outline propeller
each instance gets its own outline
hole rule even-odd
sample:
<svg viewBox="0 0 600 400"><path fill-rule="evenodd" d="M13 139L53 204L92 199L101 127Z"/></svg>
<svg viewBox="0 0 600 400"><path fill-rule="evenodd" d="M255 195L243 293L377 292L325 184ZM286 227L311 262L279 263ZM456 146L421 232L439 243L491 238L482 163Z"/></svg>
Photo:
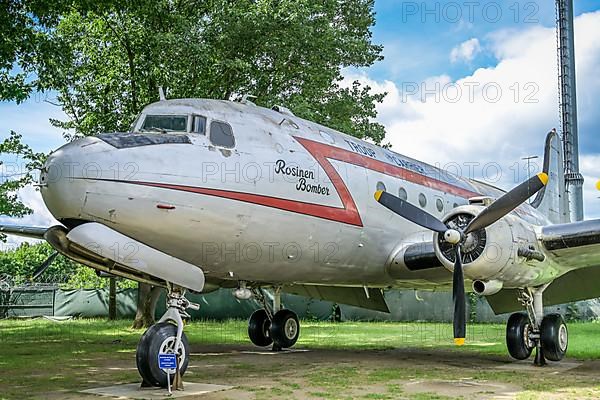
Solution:
<svg viewBox="0 0 600 400"><path fill-rule="evenodd" d="M58 255L59 253L55 251L40 265L34 273L31 278L31 282L36 280L45 272L47 268L49 268L54 260Z"/></svg>
<svg viewBox="0 0 600 400"><path fill-rule="evenodd" d="M487 227L502 218L544 187L548 181L548 175L542 172L520 184L493 202L470 221L464 229L455 229L448 226L434 216L400 198L381 190L376 192L374 196L378 202L395 213L416 224L440 234L445 241L455 246L455 258L452 289L454 308L453 326L454 340L455 344L459 346L465 344L466 328L466 310L462 254L462 247L469 234Z"/></svg>

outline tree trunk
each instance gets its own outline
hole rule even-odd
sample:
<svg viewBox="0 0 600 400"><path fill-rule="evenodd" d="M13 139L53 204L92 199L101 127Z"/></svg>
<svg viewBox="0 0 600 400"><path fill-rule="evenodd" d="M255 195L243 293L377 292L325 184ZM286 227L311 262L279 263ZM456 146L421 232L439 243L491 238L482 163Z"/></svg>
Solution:
<svg viewBox="0 0 600 400"><path fill-rule="evenodd" d="M116 276L115 278L114 276L109 278L109 301L108 308L109 320L116 320L117 316L117 312L116 291Z"/></svg>
<svg viewBox="0 0 600 400"><path fill-rule="evenodd" d="M138 283L138 294L137 309L135 319L131 328L137 329L149 327L156 322L154 318L157 302L161 292L161 288L159 287L143 283Z"/></svg>

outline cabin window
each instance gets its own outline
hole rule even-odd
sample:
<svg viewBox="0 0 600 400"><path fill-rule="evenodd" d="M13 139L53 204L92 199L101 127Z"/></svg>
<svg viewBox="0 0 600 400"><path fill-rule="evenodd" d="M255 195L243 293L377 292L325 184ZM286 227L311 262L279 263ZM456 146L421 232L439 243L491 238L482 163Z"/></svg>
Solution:
<svg viewBox="0 0 600 400"><path fill-rule="evenodd" d="M202 116L196 115L194 115L193 118L192 133L195 133L205 135L206 133L206 118Z"/></svg>
<svg viewBox="0 0 600 400"><path fill-rule="evenodd" d="M335 143L335 139L328 133L321 130L320 132L320 136L327 142L331 144L333 144Z"/></svg>
<svg viewBox="0 0 600 400"><path fill-rule="evenodd" d="M233 134L232 127L228 124L224 122L218 121L212 121L210 129L210 140L213 145L221 147L229 148L233 148L235 145L235 139Z"/></svg>
<svg viewBox="0 0 600 400"><path fill-rule="evenodd" d="M399 189L398 194L399 198L406 201L407 199L407 191L402 187L400 188Z"/></svg>
<svg viewBox="0 0 600 400"><path fill-rule="evenodd" d="M427 199L425 195L422 193L420 193L418 197L418 199L419 203L422 208L426 207L427 203Z"/></svg>
<svg viewBox="0 0 600 400"><path fill-rule="evenodd" d="M436 207L437 209L440 213L443 212L444 208L443 201L439 198L437 199L436 200Z"/></svg>
<svg viewBox="0 0 600 400"><path fill-rule="evenodd" d="M376 186L376 190L379 191L386 191L386 187L384 183L380 181L379 181Z"/></svg>
<svg viewBox="0 0 600 400"><path fill-rule="evenodd" d="M146 115L142 129L144 131L159 131L166 132L170 131L183 132L187 132L187 123L188 119L187 115Z"/></svg>

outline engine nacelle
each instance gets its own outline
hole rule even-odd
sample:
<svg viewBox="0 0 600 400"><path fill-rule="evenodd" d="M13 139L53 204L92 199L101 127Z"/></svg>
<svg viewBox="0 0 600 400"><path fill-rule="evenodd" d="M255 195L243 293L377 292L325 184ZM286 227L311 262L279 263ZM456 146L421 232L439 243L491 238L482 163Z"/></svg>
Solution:
<svg viewBox="0 0 600 400"><path fill-rule="evenodd" d="M533 226L514 214L509 214L488 227L471 233L467 236L462 247L463 267L465 278L486 283L491 282L483 291L490 294L503 288L530 286L546 281L548 269L542 268L543 264L540 260L525 256L528 252L523 249L539 254L537 238ZM463 230L476 215L484 209L479 206L468 205L455 208L444 218L444 222L451 228ZM454 246L449 243L440 235L436 233L434 237L434 249L438 258L448 270L454 271L455 253Z"/></svg>

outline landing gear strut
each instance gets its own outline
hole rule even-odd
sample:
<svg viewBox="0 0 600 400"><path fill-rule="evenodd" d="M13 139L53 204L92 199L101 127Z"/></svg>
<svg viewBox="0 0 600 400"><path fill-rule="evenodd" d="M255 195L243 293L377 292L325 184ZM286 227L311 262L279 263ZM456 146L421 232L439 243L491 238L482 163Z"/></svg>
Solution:
<svg viewBox="0 0 600 400"><path fill-rule="evenodd" d="M543 306L542 295L548 284L535 288L529 288L521 291L519 299L526 309L527 313L515 313L511 315L507 323L506 336L507 347L511 356L515 359L522 360L529 358L534 348L536 349L534 364L538 366L546 365L546 359L553 361L560 361L566 353L568 345L568 332L565 322L560 314L543 315Z"/></svg>
<svg viewBox="0 0 600 400"><path fill-rule="evenodd" d="M253 289L254 296L264 307L254 312L250 318L248 326L248 334L250 339L255 345L263 347L273 344L272 351L279 351L285 348L291 348L298 341L300 330L300 324L297 316L293 311L285 309L281 309L280 288L275 288L272 308L270 308L264 295L260 289Z"/></svg>
<svg viewBox="0 0 600 400"><path fill-rule="evenodd" d="M142 386L150 386L167 387L169 378L175 388L182 388L181 379L187 368L189 361L189 350L188 341L183 331L184 326L183 318L190 318L185 309L199 309L199 305L190 302L184 297L185 289L168 284L167 303L167 310L160 320L146 331L141 338L136 351L136 362L138 370L143 380ZM158 357L160 353L176 354L178 367L175 373L170 373L168 377L166 372L158 367Z"/></svg>

